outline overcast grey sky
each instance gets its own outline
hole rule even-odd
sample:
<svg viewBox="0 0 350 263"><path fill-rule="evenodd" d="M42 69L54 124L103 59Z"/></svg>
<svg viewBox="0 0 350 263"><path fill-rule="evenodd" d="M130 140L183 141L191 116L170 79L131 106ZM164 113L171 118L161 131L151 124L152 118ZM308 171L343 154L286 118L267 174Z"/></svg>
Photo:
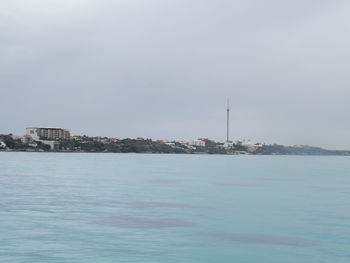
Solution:
<svg viewBox="0 0 350 263"><path fill-rule="evenodd" d="M231 139L245 139L269 143L317 145L333 149L350 149L349 97L350 93L350 1L343 0L125 0L0 0L0 66L1 112L0 133L12 133L23 135L26 126L56 126L69 128L73 134L98 135L120 137L139 137L165 139L187 139L206 137L221 141L225 140L226 98L231 99Z"/></svg>

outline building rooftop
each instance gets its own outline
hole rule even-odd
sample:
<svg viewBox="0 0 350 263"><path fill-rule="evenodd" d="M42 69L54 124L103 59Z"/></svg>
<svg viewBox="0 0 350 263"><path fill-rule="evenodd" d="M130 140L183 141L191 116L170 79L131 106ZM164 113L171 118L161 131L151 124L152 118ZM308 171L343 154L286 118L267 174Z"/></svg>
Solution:
<svg viewBox="0 0 350 263"><path fill-rule="evenodd" d="M35 128L36 129L63 129L65 128L55 127L27 127L27 129Z"/></svg>

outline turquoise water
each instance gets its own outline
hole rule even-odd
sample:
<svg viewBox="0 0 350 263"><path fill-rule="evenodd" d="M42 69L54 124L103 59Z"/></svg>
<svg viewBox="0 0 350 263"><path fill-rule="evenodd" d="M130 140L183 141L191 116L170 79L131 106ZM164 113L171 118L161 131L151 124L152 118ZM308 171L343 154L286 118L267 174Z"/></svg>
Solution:
<svg viewBox="0 0 350 263"><path fill-rule="evenodd" d="M350 262L350 157L256 156L181 155L129 154L27 153L0 153L0 262L23 263L51 262L66 263L148 262L152 263L195 262L294 263Z"/></svg>

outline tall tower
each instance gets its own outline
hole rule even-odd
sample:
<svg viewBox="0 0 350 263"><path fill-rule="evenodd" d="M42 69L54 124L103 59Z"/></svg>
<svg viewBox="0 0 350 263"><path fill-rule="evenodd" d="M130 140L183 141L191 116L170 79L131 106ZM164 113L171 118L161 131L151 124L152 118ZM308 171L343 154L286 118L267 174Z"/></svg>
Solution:
<svg viewBox="0 0 350 263"><path fill-rule="evenodd" d="M227 100L227 134L226 141L228 144L229 140L229 115L230 111L229 104L229 100Z"/></svg>

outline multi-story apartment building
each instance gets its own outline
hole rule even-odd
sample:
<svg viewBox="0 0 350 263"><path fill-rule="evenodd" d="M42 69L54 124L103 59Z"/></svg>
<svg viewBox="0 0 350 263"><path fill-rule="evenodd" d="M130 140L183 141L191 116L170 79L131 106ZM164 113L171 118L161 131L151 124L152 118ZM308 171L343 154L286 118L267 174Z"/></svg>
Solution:
<svg viewBox="0 0 350 263"><path fill-rule="evenodd" d="M70 134L69 130L60 128L52 127L28 127L30 128L26 128L26 135L30 135L32 139L37 140L51 140L64 139L68 139L70 138Z"/></svg>

